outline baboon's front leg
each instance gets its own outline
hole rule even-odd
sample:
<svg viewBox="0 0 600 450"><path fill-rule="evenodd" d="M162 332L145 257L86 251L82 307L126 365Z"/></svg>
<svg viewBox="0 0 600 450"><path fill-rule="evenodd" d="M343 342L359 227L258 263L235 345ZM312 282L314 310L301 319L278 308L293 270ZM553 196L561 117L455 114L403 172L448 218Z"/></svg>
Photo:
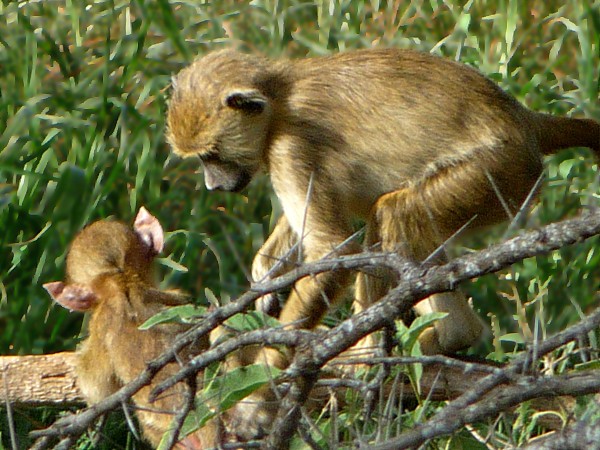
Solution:
<svg viewBox="0 0 600 450"><path fill-rule="evenodd" d="M296 282L287 300L279 317L280 322L286 327L301 328L312 328L317 325L325 312L349 283L352 274L345 269L308 276ZM233 428L240 437L247 439L259 436L268 431L278 407L278 402L269 386L254 393L238 404L233 414ZM329 230L321 232L311 227L309 222L303 244L305 250L304 261L311 262L327 256L333 257L358 251L358 246L353 243L345 243L346 237L352 233L347 228L337 227L338 234L333 235ZM256 362L265 364L270 367L285 368L289 362L289 356L274 348L258 349Z"/></svg>
<svg viewBox="0 0 600 450"><path fill-rule="evenodd" d="M295 233L290 226L287 219L284 214L278 221L273 231L258 252L255 257L252 264L252 277L254 283L259 283L274 278L287 272L297 264L301 262L298 259L300 255L297 238ZM277 297L275 293L270 293L259 298L256 303L257 309L271 315L278 315L280 311L280 306Z"/></svg>

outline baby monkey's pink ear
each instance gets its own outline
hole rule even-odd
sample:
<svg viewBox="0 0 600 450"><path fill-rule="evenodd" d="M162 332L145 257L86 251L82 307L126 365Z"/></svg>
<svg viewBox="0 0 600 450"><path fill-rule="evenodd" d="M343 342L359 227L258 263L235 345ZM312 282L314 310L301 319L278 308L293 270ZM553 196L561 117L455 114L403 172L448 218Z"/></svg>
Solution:
<svg viewBox="0 0 600 450"><path fill-rule="evenodd" d="M146 208L142 206L137 215L134 222L134 230L142 240L154 254L158 254L163 250L164 244L164 231L158 220L148 212Z"/></svg>
<svg viewBox="0 0 600 450"><path fill-rule="evenodd" d="M97 296L92 289L86 286L77 284L70 284L68 285L60 281L42 284L44 288L48 292L54 301L65 308L71 311L86 311L90 309L97 300Z"/></svg>

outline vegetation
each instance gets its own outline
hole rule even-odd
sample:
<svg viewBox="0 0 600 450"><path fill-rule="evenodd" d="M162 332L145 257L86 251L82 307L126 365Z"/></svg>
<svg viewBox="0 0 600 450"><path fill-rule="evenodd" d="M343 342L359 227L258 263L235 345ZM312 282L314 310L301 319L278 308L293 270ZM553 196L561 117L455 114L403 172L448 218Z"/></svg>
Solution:
<svg viewBox="0 0 600 450"><path fill-rule="evenodd" d="M195 161L181 161L170 154L164 139L164 119L171 76L197 55L228 45L276 57L300 57L374 46L409 48L429 51L474 65L534 110L600 118L600 1L576 0L521 2L514 0L467 1L439 0L406 2L370 0L332 0L328 2L252 0L176 1L115 0L89 1L4 1L0 6L0 257L0 354L39 354L75 348L83 317L53 306L40 284L62 278L65 252L75 233L86 223L111 215L130 222L141 204L147 207L170 232L166 243L170 256L162 260L164 284L186 289L203 305L213 296L225 303L248 288L248 267L277 215L278 206L265 178L255 180L243 195L205 192ZM598 303L596 293L600 280L600 255L597 238L544 256L531 258L498 275L482 277L466 286L483 318L491 324L494 336L472 352L499 361L511 360L526 341L547 336L577 321ZM526 229L575 214L583 208L598 205L597 164L583 151L568 151L550 158L542 196L527 218ZM478 430L435 443L440 449L451 442L470 448L485 448L472 436L493 434L491 448L521 444L537 431L523 422L529 413L525 407L515 419L479 424ZM17 419L20 435L53 419L53 412L21 412ZM555 371L571 363L564 355L575 350L572 346L558 351L544 363ZM473 243L476 247L505 236L506 228L500 228ZM110 448L139 448L131 437L110 444ZM6 418L1 415L1 445L9 446ZM402 427L412 424L422 412L404 412ZM353 410L340 417L340 428L353 421Z"/></svg>

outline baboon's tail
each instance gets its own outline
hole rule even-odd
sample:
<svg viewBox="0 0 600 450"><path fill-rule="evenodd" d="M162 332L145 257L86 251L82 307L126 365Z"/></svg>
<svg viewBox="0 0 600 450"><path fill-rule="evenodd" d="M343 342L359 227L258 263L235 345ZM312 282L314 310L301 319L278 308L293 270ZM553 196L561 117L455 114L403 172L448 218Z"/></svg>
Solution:
<svg viewBox="0 0 600 450"><path fill-rule="evenodd" d="M590 119L582 119L554 116L547 114L536 114L539 126L541 150L544 154L551 154L561 149L572 147L587 147L591 149L600 157L600 123Z"/></svg>

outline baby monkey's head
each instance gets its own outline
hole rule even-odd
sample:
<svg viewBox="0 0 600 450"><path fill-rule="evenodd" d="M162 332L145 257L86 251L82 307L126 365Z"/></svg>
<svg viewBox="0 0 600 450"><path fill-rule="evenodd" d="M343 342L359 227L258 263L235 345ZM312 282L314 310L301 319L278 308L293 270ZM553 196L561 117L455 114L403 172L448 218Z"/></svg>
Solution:
<svg viewBox="0 0 600 450"><path fill-rule="evenodd" d="M66 260L66 282L59 281L47 283L43 285L53 299L61 305L71 310L86 311L93 307L98 298L98 285L106 277L122 274L128 278L134 277L143 282L149 283L152 277L152 263L155 256L163 249L164 233L159 221L142 206L139 211L132 227L118 221L102 220L93 223L79 232L73 241Z"/></svg>

